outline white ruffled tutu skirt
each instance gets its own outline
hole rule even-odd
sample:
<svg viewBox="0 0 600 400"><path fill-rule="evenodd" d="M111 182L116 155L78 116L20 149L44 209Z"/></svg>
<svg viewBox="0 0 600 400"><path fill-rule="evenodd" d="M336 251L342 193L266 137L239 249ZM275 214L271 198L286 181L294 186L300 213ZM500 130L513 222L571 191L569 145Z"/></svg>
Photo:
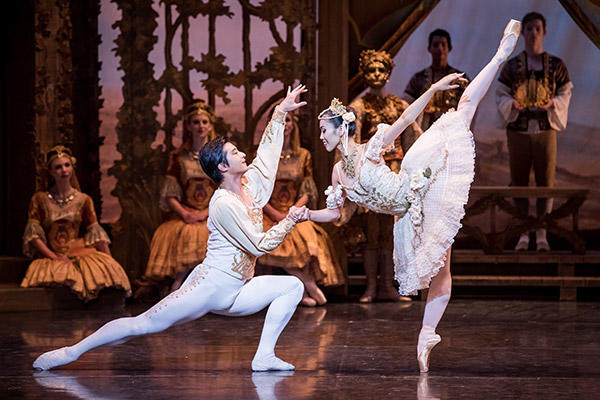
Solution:
<svg viewBox="0 0 600 400"><path fill-rule="evenodd" d="M406 154L401 167L409 177L423 177L424 179L411 179L411 191L416 199L412 199L410 209L401 217L397 217L394 227L394 252L395 278L399 284L399 293L405 295L415 295L419 289L428 288L431 280L445 264L447 251L451 246L460 228L474 173L475 148L472 133L459 112L450 111L439 118L427 131L423 133Z"/></svg>

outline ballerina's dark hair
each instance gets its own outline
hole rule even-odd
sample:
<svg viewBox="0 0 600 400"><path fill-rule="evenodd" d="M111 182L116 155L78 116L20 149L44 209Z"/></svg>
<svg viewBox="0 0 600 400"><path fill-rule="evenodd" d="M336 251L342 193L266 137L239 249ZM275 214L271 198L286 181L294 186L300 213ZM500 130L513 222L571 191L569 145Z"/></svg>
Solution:
<svg viewBox="0 0 600 400"><path fill-rule="evenodd" d="M221 172L218 168L218 165L222 163L228 166L229 165L227 160L225 151L223 151L223 146L230 140L219 135L218 137L206 143L199 152L199 161L204 172L214 181L217 186L220 185L223 180L223 176Z"/></svg>

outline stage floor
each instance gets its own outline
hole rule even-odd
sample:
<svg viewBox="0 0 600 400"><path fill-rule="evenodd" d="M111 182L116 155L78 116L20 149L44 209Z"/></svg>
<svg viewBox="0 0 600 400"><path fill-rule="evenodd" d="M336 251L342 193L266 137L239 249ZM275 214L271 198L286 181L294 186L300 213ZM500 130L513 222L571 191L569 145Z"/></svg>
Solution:
<svg viewBox="0 0 600 400"><path fill-rule="evenodd" d="M415 355L416 339L424 302L367 304L339 303L316 309L299 308L280 338L277 355L297 366L294 373L251 373L250 362L259 339L264 313L242 318L228 318L213 315L117 346L101 348L83 355L78 361L53 371L36 373L30 365L37 355L52 348L72 344L114 317L135 314L144 309L138 306L128 308L124 313L68 311L0 314L0 398L87 399L348 399L552 399L600 399L600 303L589 303L453 300L438 329L443 341L433 351L429 375L419 375Z"/></svg>

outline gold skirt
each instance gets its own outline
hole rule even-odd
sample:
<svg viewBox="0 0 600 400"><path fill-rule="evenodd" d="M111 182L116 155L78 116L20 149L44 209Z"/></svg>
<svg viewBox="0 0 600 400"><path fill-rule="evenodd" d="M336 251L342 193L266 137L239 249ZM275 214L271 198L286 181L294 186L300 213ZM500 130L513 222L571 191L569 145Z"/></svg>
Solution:
<svg viewBox="0 0 600 400"><path fill-rule="evenodd" d="M195 224L186 224L182 219L173 219L162 224L158 227L153 236L150 249L150 254L146 270L144 277L156 279L161 279L167 277L175 278L178 273L184 271L189 271L204 260L206 253L206 247L209 234L206 224L206 220Z"/></svg>
<svg viewBox="0 0 600 400"><path fill-rule="evenodd" d="M334 286L343 284L345 280L344 274L337 259L333 245L329 236L323 228L311 221L306 221L296 225L296 226L287 236L280 246L271 252L259 258L259 262L265 265L280 267L299 268L304 268L309 266L311 261L315 261L315 268L314 272L316 280L326 286ZM263 221L265 231L275 224L273 221L265 215Z"/></svg>
<svg viewBox="0 0 600 400"><path fill-rule="evenodd" d="M55 286L68 286L81 299L87 302L97 297L100 290L111 287L124 290L129 297L131 293L131 287L127 275L120 264L112 257L93 248L86 247L70 251L70 262L42 258L34 260L30 265L20 287Z"/></svg>

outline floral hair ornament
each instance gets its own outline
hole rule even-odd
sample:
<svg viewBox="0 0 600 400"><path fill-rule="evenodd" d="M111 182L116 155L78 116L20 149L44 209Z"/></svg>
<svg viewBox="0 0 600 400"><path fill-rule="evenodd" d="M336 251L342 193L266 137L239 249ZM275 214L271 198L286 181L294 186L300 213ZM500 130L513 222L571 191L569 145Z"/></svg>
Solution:
<svg viewBox="0 0 600 400"><path fill-rule="evenodd" d="M72 156L72 152L68 147L61 145L56 145L50 149L47 153L46 160L46 165L49 166L55 159L63 157L68 158L74 166L76 162L76 158Z"/></svg>
<svg viewBox="0 0 600 400"><path fill-rule="evenodd" d="M319 120L326 120L335 118L342 117L343 125L343 133L340 141L342 153L344 157L348 157L348 127L350 123L354 122L356 118L355 114L351 111L347 111L346 107L340 102L338 98L333 98L329 107L321 112L318 117ZM332 115L326 115L328 111Z"/></svg>

